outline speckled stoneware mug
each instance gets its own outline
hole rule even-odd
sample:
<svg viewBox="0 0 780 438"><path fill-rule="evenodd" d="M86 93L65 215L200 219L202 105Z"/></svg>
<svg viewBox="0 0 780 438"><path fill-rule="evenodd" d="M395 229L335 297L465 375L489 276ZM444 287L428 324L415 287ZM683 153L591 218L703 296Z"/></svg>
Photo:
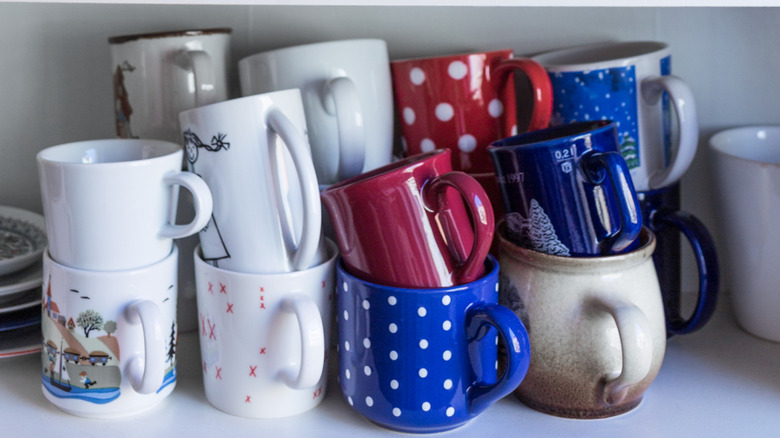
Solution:
<svg viewBox="0 0 780 438"><path fill-rule="evenodd" d="M519 247L506 239L504 223L499 226L501 276L500 283L500 303L514 310L527 328L533 351L527 375L514 394L525 404L537 410L559 416L575 418L603 418L625 413L640 404L644 393L659 371L665 353L666 333L660 289L652 258L656 244L654 235L645 227L640 234L640 247L633 251L618 255L599 257L565 257L551 255Z"/></svg>

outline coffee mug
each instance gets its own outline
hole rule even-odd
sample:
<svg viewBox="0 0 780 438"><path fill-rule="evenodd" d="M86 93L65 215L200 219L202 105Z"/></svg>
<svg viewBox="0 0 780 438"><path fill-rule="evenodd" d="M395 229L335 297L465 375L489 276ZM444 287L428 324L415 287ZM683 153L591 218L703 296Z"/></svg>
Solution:
<svg viewBox="0 0 780 438"><path fill-rule="evenodd" d="M488 149L495 165L497 179L504 205L504 214L510 239L524 247L550 254L576 257L606 255L623 251L636 240L642 227L641 214L629 171L623 158L617 151L617 137L616 124L608 121L574 123L527 133L494 142Z"/></svg>
<svg viewBox="0 0 780 438"><path fill-rule="evenodd" d="M711 317L716 307L719 288L719 267L715 244L708 230L700 220L691 214L680 209L680 182L661 189L637 193L644 224L656 235L656 247L653 258L659 280L665 312L667 331L667 335L691 333L703 327ZM680 234L686 237L697 264L699 282L694 309L688 317L684 317L681 312L681 280Z"/></svg>
<svg viewBox="0 0 780 438"><path fill-rule="evenodd" d="M601 257L563 257L542 253L518 246L508 239L504 223L498 228L501 250L500 302L516 312L527 328L533 351L527 375L515 392L520 401L533 409L559 416L575 418L602 418L621 414L638 406L645 392L658 373L665 353L666 333L660 290L652 259L655 243L655 236L645 227L640 237L640 248L627 253Z"/></svg>
<svg viewBox="0 0 780 438"><path fill-rule="evenodd" d="M447 147L453 153L453 169L470 173L484 173L494 171L486 149L491 142L518 133L517 104L512 72L519 72L530 81L530 101L519 103L531 110L529 125L520 127L522 132L546 128L549 124L553 101L550 81L543 67L533 60L513 57L512 49L456 55L392 61L391 66L396 106L401 124L402 138L407 154L413 155Z"/></svg>
<svg viewBox="0 0 780 438"><path fill-rule="evenodd" d="M153 138L176 142L181 141L177 115L184 110L224 100L228 98L227 72L231 29L219 28L215 29L189 30L109 37L113 70L114 108L117 136L124 138Z"/></svg>
<svg viewBox="0 0 780 438"><path fill-rule="evenodd" d="M292 88L300 88L306 115L308 132L316 173L321 184L332 184L391 162L393 143L393 109L391 77L386 43L376 38L324 42L283 48L256 54L243 58L238 63L241 91L244 96Z"/></svg>
<svg viewBox="0 0 780 438"><path fill-rule="evenodd" d="M271 418L295 415L316 407L325 398L327 383L327 359L334 299L335 266L338 253L335 243L327 241L327 260L312 268L288 273L268 274L251 274L229 271L212 266L203 259L199 250L194 253L200 326L200 341L203 381L207 399L216 408L235 415L254 418Z"/></svg>
<svg viewBox="0 0 780 438"><path fill-rule="evenodd" d="M368 281L398 287L446 287L473 281L483 275L483 265L494 235L494 220L492 208L485 192L475 180L464 173L452 171L449 149L444 149L409 157L331 186L321 192L321 198L328 212L346 268L350 273Z"/></svg>
<svg viewBox="0 0 780 438"><path fill-rule="evenodd" d="M321 207L317 180L305 132L305 118L299 90L286 90L224 101L185 111L180 114L180 122L190 171L201 176L212 190L214 201L212 220L200 234L200 243L204 259L223 269L249 273L278 273L304 269L320 263L317 259L321 230Z"/></svg>
<svg viewBox="0 0 780 438"><path fill-rule="evenodd" d="M649 41L635 41L588 45L548 52L532 58L546 67L552 83L555 106L551 123L555 125L573 122L603 119L613 120L618 124L620 150L629 166L636 190L647 191L668 186L679 180L691 164L696 152L698 140L698 125L696 107L692 91L685 81L671 74L671 50L665 43ZM672 142L672 125L670 105L674 107L677 130L676 141Z"/></svg>
<svg viewBox="0 0 780 438"><path fill-rule="evenodd" d="M139 269L105 272L76 269L57 263L45 252L43 264L41 379L42 392L49 401L63 411L78 416L100 418L117 417L134 414L152 408L172 392L176 383L176 350L177 330L176 315L178 250L174 247L170 255L160 262Z"/></svg>
<svg viewBox="0 0 780 438"><path fill-rule="evenodd" d="M343 396L354 410L373 422L389 429L412 433L440 432L461 426L513 391L523 379L532 356L526 331L519 319L508 309L498 304L498 264L492 256L485 261L486 275L470 283L446 288L426 289L399 288L369 282L350 275L341 262L337 267L339 380ZM505 367L498 376L497 368L499 338L506 354Z"/></svg>
<svg viewBox="0 0 780 438"><path fill-rule="evenodd" d="M73 268L96 271L115 271L139 268L159 262L170 255L173 245L173 240L195 234L206 225L212 213L212 198L208 187L198 176L181 171L183 155L181 146L166 141L138 139L107 139L77 142L48 147L36 155L41 188L43 208L49 242L49 253L54 261ZM172 224L176 214L179 187L184 187L192 194L195 214L188 224Z"/></svg>
<svg viewBox="0 0 780 438"><path fill-rule="evenodd" d="M776 292L780 281L780 273L776 261L780 259L780 237L777 232L775 218L780 217L780 193L776 190L780 185L780 125L738 127L718 132L709 139L709 147L713 154L713 173L717 198L717 216L720 222L723 249L729 294L737 323L746 331L764 339L780 342L780 295Z"/></svg>

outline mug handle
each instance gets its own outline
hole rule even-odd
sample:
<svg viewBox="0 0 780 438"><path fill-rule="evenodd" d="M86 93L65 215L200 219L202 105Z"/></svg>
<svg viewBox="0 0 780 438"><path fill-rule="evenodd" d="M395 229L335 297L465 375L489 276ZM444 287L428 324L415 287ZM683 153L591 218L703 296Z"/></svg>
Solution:
<svg viewBox="0 0 780 438"><path fill-rule="evenodd" d="M171 223L165 224L160 231L160 236L175 239L186 237L197 233L205 227L211 218L213 206L213 199L209 187L200 177L193 173L189 172L179 172L174 174L165 176L163 182L171 187L172 192L171 196L178 199L178 193L174 192L178 190L178 186L183 187L191 193L194 210L194 218L189 224L174 224L175 220L177 208L177 202L172 202Z"/></svg>
<svg viewBox="0 0 780 438"><path fill-rule="evenodd" d="M617 326L620 339L622 355L622 368L618 375L617 372L605 374L602 379L604 384L601 399L608 407L620 403L627 395L631 385L637 384L647 376L651 368L653 357L653 347L650 324L645 314L636 306L616 298L598 297L594 304L611 315Z"/></svg>
<svg viewBox="0 0 780 438"><path fill-rule="evenodd" d="M302 270L308 268L313 262L317 254L320 239L322 218L318 183L307 140L289 119L277 108L271 108L266 114L266 125L280 137L290 153L296 169L302 195L303 211L301 236L298 245L291 258L291 264L295 270Z"/></svg>
<svg viewBox="0 0 780 438"><path fill-rule="evenodd" d="M300 293L284 298L281 303L281 309L286 312L294 314L298 323L301 342L301 349L300 364L290 364L279 372L278 378L289 387L293 389L304 389L314 387L320 380L324 369L325 353L325 344L323 322L318 308L311 298Z"/></svg>
<svg viewBox="0 0 780 438"><path fill-rule="evenodd" d="M423 195L426 205L430 206L437 214L437 218L442 221L441 228L449 235L445 236L448 242L454 242L453 235L456 231L446 212L451 209L446 194L448 186L457 190L465 201L471 217L474 228L474 240L471 250L466 259L455 268L453 274L455 284L462 284L474 281L480 276L483 271L484 263L492 244L495 230L495 220L492 206L484 189L474 178L463 172L457 171L451 171L436 177L423 187Z"/></svg>
<svg viewBox="0 0 780 438"><path fill-rule="evenodd" d="M130 324L141 324L143 332L144 354L131 359L127 368L127 374L133 389L140 394L149 394L157 391L164 381L164 364L165 360L164 353L165 338L162 327L162 319L160 309L152 300L138 300L128 306L125 310L125 316Z"/></svg>
<svg viewBox="0 0 780 438"><path fill-rule="evenodd" d="M189 60L192 67L195 83L195 106L197 107L215 103L217 100L217 96L215 84L214 71L211 58L204 50L188 50L185 52Z"/></svg>
<svg viewBox="0 0 780 438"><path fill-rule="evenodd" d="M687 83L678 77L670 75L654 76L643 79L641 86L642 99L649 105L657 105L664 92L668 93L673 104L679 129L678 140L674 156L665 170L658 170L651 174L649 180L649 189L656 189L668 186L678 181L687 170L695 157L698 143L698 126L696 104L691 90Z"/></svg>
<svg viewBox="0 0 780 438"><path fill-rule="evenodd" d="M594 184L603 184L605 176L609 178L613 192L618 202L620 221L620 225L618 229L604 238L599 244L602 253L619 252L626 248L637 239L642 228L642 220L636 193L627 164L621 155L617 152L602 152L592 151L586 153L580 162L588 180Z"/></svg>
<svg viewBox="0 0 780 438"><path fill-rule="evenodd" d="M699 285L696 306L690 318L685 321L679 313L672 315L667 315L667 330L672 334L685 334L693 332L699 329L710 319L716 307L719 288L719 265L714 242L710 234L702 222L688 212L680 211L669 212L657 211L650 215L651 228L659 230L666 226L674 227L680 230L689 242L696 260L699 273Z"/></svg>
<svg viewBox="0 0 780 438"><path fill-rule="evenodd" d="M495 383L489 384L480 384L479 375L476 384L467 390L468 403L470 412L475 415L485 410L495 402L515 390L525 377L529 367L531 354L529 338L526 329L518 317L510 310L502 305L481 303L470 307L466 315L467 343L478 342L489 332L491 327L495 327L499 333L499 338L503 341L507 357L505 370Z"/></svg>
<svg viewBox="0 0 780 438"><path fill-rule="evenodd" d="M363 123L364 119L357 89L352 80L346 77L338 77L328 80L325 84L323 90L323 106L328 113L336 116L339 145L338 180L340 181L362 173L365 159L365 129Z"/></svg>
<svg viewBox="0 0 780 438"><path fill-rule="evenodd" d="M524 58L510 58L499 62L494 70L496 77L504 79L509 77L508 73L518 70L524 73L530 82L533 96L533 108L529 124L527 131L537 130L547 128L549 125L552 114L553 100L553 89L548 74L542 65L532 59Z"/></svg>

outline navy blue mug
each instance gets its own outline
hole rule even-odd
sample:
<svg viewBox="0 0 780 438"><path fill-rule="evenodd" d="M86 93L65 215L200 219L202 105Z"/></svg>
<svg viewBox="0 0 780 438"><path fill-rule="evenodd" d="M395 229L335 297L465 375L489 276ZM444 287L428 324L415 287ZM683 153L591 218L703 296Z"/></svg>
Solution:
<svg viewBox="0 0 780 438"><path fill-rule="evenodd" d="M709 232L702 222L690 213L680 210L680 185L677 183L670 186L655 190L637 193L644 222L656 235L657 241L653 257L660 285L665 312L667 335L691 333L701 328L711 317L716 307L719 287L719 267L715 244ZM681 234L687 238L697 263L699 282L695 307L688 317L681 314Z"/></svg>
<svg viewBox="0 0 780 438"><path fill-rule="evenodd" d="M601 120L590 122L579 122L526 133L494 142L488 149L493 160L498 184L502 195L508 238L519 246L554 255L582 257L616 254L628 249L637 239L642 228L642 221L638 202L628 166L619 151L616 125L613 121Z"/></svg>

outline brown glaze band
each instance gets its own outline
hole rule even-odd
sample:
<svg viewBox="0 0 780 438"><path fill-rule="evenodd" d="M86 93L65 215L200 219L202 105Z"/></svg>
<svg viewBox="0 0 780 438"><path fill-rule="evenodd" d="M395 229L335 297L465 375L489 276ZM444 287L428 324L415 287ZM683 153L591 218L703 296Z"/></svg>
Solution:
<svg viewBox="0 0 780 438"><path fill-rule="evenodd" d="M156 39L169 37L188 36L210 35L217 34L232 34L232 28L211 28L209 29L187 30L171 31L126 35L109 37L108 40L109 44L120 44L132 41L144 39Z"/></svg>

